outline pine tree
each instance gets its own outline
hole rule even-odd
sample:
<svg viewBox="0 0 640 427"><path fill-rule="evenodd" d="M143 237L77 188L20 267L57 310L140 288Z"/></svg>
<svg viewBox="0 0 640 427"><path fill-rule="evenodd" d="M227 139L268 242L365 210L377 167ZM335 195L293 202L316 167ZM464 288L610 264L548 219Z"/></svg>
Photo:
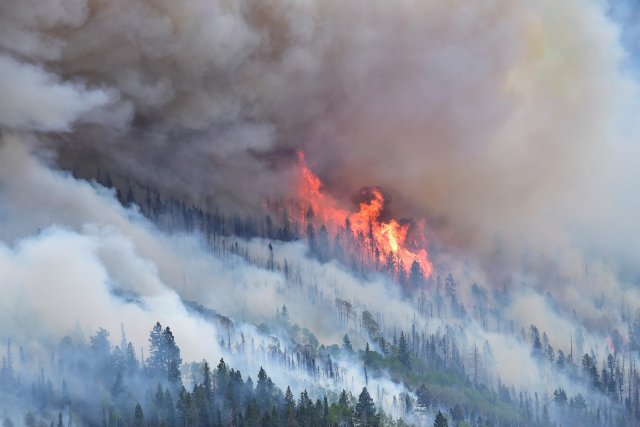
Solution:
<svg viewBox="0 0 640 427"><path fill-rule="evenodd" d="M285 304L283 306L280 312L280 317L282 321L285 325L288 324L289 320L289 312Z"/></svg>
<svg viewBox="0 0 640 427"><path fill-rule="evenodd" d="M445 281L445 292L446 296L450 298L453 305L456 301L457 297L456 288L456 283L451 274L449 273L446 278Z"/></svg>
<svg viewBox="0 0 640 427"><path fill-rule="evenodd" d="M144 427L144 417L142 409L139 403L137 403L134 410L133 427Z"/></svg>
<svg viewBox="0 0 640 427"><path fill-rule="evenodd" d="M163 332L162 336L165 356L165 367L168 371L168 369L170 362L174 362L177 367L181 366L182 360L180 357L180 351L179 347L175 344L175 339L168 325Z"/></svg>
<svg viewBox="0 0 640 427"><path fill-rule="evenodd" d="M268 245L269 254L267 264L267 269L273 271L275 267L274 253L273 246L270 242ZM268 232L268 236L272 233Z"/></svg>
<svg viewBox="0 0 640 427"><path fill-rule="evenodd" d="M153 397L153 403L157 412L156 413L158 420L163 419L164 417L165 395L160 383L157 384L156 392Z"/></svg>
<svg viewBox="0 0 640 427"><path fill-rule="evenodd" d="M139 363L137 359L135 350L132 343L130 342L126 345L125 358L125 366L129 374L132 374L137 371L138 367L139 367Z"/></svg>
<svg viewBox="0 0 640 427"><path fill-rule="evenodd" d="M166 426L170 427L174 426L175 422L175 408L172 397L168 388L166 388L164 396L164 411L166 419Z"/></svg>
<svg viewBox="0 0 640 427"><path fill-rule="evenodd" d="M417 406L422 409L426 409L430 407L432 399L431 393L424 382L416 391L417 399Z"/></svg>
<svg viewBox="0 0 640 427"><path fill-rule="evenodd" d="M109 332L103 328L99 328L96 332L94 336L90 337L90 344L91 348L94 353L95 357L103 363L110 359L111 351L111 345L109 341Z"/></svg>
<svg viewBox="0 0 640 427"><path fill-rule="evenodd" d="M147 365L151 372L158 376L163 371L164 365L164 351L162 329L161 325L158 321L150 332L149 345L149 356L147 359Z"/></svg>
<svg viewBox="0 0 640 427"><path fill-rule="evenodd" d="M329 238L327 229L323 223L320 228L318 234L317 249L317 253L318 259L322 262L328 261L329 257Z"/></svg>
<svg viewBox="0 0 640 427"><path fill-rule="evenodd" d="M367 426L372 426L377 425L376 412L375 404L369 394L365 386L359 396L355 411L356 418L360 421L360 425Z"/></svg>
<svg viewBox="0 0 640 427"><path fill-rule="evenodd" d="M417 260L414 260L410 268L409 279L409 283L412 289L415 290L421 288L424 283L424 278L425 274L420 264Z"/></svg>
<svg viewBox="0 0 640 427"><path fill-rule="evenodd" d="M438 414L436 416L434 423L434 427L448 427L448 422L445 416L439 411L438 410Z"/></svg>
<svg viewBox="0 0 640 427"><path fill-rule="evenodd" d="M203 368L203 382L202 384L204 389L206 401L208 406L212 404L213 400L213 388L211 371L209 365L205 360Z"/></svg>
<svg viewBox="0 0 640 427"><path fill-rule="evenodd" d="M177 364L176 360L170 360L169 365L167 371L167 378L169 382L175 385L180 385L181 383L181 375L178 364Z"/></svg>
<svg viewBox="0 0 640 427"><path fill-rule="evenodd" d="M285 395L285 418L287 426L293 426L297 425L295 418L295 401L292 392L288 386Z"/></svg>
<svg viewBox="0 0 640 427"><path fill-rule="evenodd" d="M328 401L326 394L323 399L323 415L322 417L323 421L323 425L325 425L325 426L329 424L329 413L330 415Z"/></svg>
<svg viewBox="0 0 640 427"><path fill-rule="evenodd" d="M176 407L179 419L181 425L186 426L191 424L189 421L191 416L192 408L192 397L190 393L183 387L182 387L180 391Z"/></svg>
<svg viewBox="0 0 640 427"><path fill-rule="evenodd" d="M540 339L540 335L538 329L538 328L531 324L530 328L531 332L532 344L532 354L537 357L542 357L543 354L542 349L542 343Z"/></svg>
<svg viewBox="0 0 640 427"><path fill-rule="evenodd" d="M308 242L309 250L312 255L315 256L317 255L317 247L315 235L315 230L311 222L307 223L306 232Z"/></svg>
<svg viewBox="0 0 640 427"><path fill-rule="evenodd" d="M348 352L353 352L353 348L350 340L347 334L345 334L343 338L343 348Z"/></svg>
<svg viewBox="0 0 640 427"><path fill-rule="evenodd" d="M554 400L557 404L562 406L562 405L566 404L567 400L567 396L565 391L561 388L557 388L553 393L554 397Z"/></svg>
<svg viewBox="0 0 640 427"><path fill-rule="evenodd" d="M258 374L258 378L255 391L256 399L258 406L263 410L267 409L271 404L271 398L270 394L271 390L271 380L267 375L265 370L261 367Z"/></svg>
<svg viewBox="0 0 640 427"><path fill-rule="evenodd" d="M256 399L250 399L246 406L245 413L245 419L246 425L251 426L258 425L260 420L260 410L255 400Z"/></svg>
<svg viewBox="0 0 640 427"><path fill-rule="evenodd" d="M176 344L173 334L168 326L163 330L161 325L158 321L150 332L149 347L150 356L147 360L147 365L152 375L167 378L171 383L180 385L181 381L180 366L182 362L180 355L180 349Z"/></svg>
<svg viewBox="0 0 640 427"><path fill-rule="evenodd" d="M411 370L411 360L407 342L405 336L402 331L400 337L398 344L398 358L404 367Z"/></svg>
<svg viewBox="0 0 640 427"><path fill-rule="evenodd" d="M351 426L352 411L351 407L349 403L349 398L345 390L343 389L339 397L338 404L341 423L344 423Z"/></svg>
<svg viewBox="0 0 640 427"><path fill-rule="evenodd" d="M114 398L118 398L119 397L124 393L125 389L122 373L123 372L119 371L117 373L116 379L114 383L111 388L111 393Z"/></svg>

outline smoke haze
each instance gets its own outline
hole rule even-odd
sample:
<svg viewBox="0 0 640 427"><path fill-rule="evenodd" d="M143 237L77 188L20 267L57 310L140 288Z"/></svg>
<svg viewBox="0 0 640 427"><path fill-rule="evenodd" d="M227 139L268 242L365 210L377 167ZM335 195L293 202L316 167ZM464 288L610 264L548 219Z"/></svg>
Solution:
<svg viewBox="0 0 640 427"><path fill-rule="evenodd" d="M536 323L559 350L573 351L575 332L584 333L584 348L604 355L606 335L625 330L625 307L640 307L638 163L637 18L630 1L614 5L595 0L463 2L362 0L181 1L161 0L23 0L0 2L0 278L4 294L0 302L0 334L37 347L56 342L80 323L88 333L101 325L115 332L122 321L133 339L141 344L157 318L177 331L186 360L215 359L230 352L217 339L220 329L187 307L190 300L237 320L237 330L268 340L256 327L286 302L293 319L328 345L350 333L359 349L369 342L360 322L363 309L372 311L387 334L416 325L427 332L453 331L464 355L486 342L492 349L496 369L487 375L509 379L514 385L550 393L551 381L582 391L565 375L540 365L516 330ZM245 241L246 256L205 254L203 237L158 231L135 207L121 207L112 191L90 181L106 171L119 183L132 182L205 209L225 208L262 215L264 200L295 198L298 175L297 150L303 150L310 168L323 180L323 190L349 208L360 188L377 185L391 198L389 209L396 217L426 219L430 256L438 273L452 272L459 282L459 300L471 309L477 301L470 285L487 286L486 305L499 307L489 332L475 321L415 320L415 304L379 275L365 281L335 261L321 263L305 257L304 242ZM264 268L271 242L277 263L291 262L310 277L292 292L283 273ZM354 303L354 318L338 329L328 312L337 298ZM341 361L358 388L364 383L359 365L351 359ZM290 382L292 375L274 369L274 377ZM401 388L383 378L378 380L397 394ZM511 320L510 336L497 331ZM249 361L242 367L254 371L260 361Z"/></svg>
<svg viewBox="0 0 640 427"><path fill-rule="evenodd" d="M3 4L2 32L4 89L3 124L7 128L67 132L61 137L45 137L60 155L62 164L85 176L94 176L97 167L207 206L228 204L237 208L258 208L265 198L292 195L292 149L304 149L311 166L325 182L328 191L348 202L350 196L363 186L379 185L393 197L392 209L402 216L428 217L434 240L458 248L495 270L494 281L506 280L501 274L518 264L526 247L537 254L591 250L598 256L618 257L627 248L614 237L637 232L629 220L639 212L623 186L635 172L625 159L637 157L635 145L627 140L635 107L635 83L620 70L626 54L619 40L620 32L600 2L578 1L515 4L505 1L474 5L461 2L446 6L433 2L287 2L120 1L114 2L64 0L37 7L28 1ZM561 261L562 274L577 277L572 258Z"/></svg>

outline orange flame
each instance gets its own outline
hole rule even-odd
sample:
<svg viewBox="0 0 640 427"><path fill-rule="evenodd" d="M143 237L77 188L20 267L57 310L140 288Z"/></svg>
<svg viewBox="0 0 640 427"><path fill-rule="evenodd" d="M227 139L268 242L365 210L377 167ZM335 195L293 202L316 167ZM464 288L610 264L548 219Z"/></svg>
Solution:
<svg viewBox="0 0 640 427"><path fill-rule="evenodd" d="M378 261L384 265L387 261L390 254L397 265L401 265L405 271L410 269L415 260L420 265L425 277L429 277L433 269L426 250L422 248L409 248L407 240L410 224L406 223L402 224L395 219L387 221L380 220L385 200L380 189L376 187L372 188L368 200L360 202L358 212L352 212L341 208L333 198L321 191L322 182L310 169L307 164L303 152L298 152L298 156L301 174L301 179L299 185L299 198L312 209L314 217L320 221L330 230L335 233L343 229L348 220L354 238L359 239L365 243L364 248L370 248L372 258L378 257Z"/></svg>

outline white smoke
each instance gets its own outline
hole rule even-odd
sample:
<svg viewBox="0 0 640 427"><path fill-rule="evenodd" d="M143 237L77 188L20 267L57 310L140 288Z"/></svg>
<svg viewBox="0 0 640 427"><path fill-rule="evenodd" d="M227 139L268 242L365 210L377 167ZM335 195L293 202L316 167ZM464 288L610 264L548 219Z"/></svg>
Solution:
<svg viewBox="0 0 640 427"><path fill-rule="evenodd" d="M161 234L135 210L122 208L108 190L56 169L60 165L90 178L98 167L209 208L217 204L256 208L266 198L291 196L292 149L302 148L331 193L346 200L360 186L378 184L392 194L395 213L428 218L437 267L458 277L461 300L472 308L471 283L507 293L504 315L526 329L533 322L565 351L572 331L585 325L595 330L586 343L594 348L612 328L622 330L621 303L638 306L638 244L640 203L634 198L637 176L637 86L621 65L629 59L619 40L621 28L610 20L601 2L582 0L445 5L436 1L274 1L270 2L148 1L25 0L0 3L0 277L7 295L0 301L2 333L33 342L58 340L79 321L90 330L102 325L116 331L121 321L140 343L156 319L174 328L188 359L214 359L223 353L215 338L217 328L187 310L181 300L192 300L247 322L259 323L286 302L296 320L329 345L350 331L360 346L367 340L356 322L337 329L320 304L315 308L304 295L288 290L283 275L244 261L240 257L204 255L198 236ZM328 304L338 297L380 314L386 329L410 327L415 309L380 277L364 283L335 263L323 264L304 259L302 243L274 244L278 260L293 259L316 284L320 301ZM496 354L497 374L517 385L548 391L551 374L543 376L527 344L502 334L486 333L472 323L464 334L477 343L488 341ZM266 241L246 243L253 257L264 256ZM419 327L433 333L443 322L419 320ZM136 296L132 303L115 294L124 291ZM500 295L489 293L488 303L497 306ZM525 365L529 375L514 375Z"/></svg>

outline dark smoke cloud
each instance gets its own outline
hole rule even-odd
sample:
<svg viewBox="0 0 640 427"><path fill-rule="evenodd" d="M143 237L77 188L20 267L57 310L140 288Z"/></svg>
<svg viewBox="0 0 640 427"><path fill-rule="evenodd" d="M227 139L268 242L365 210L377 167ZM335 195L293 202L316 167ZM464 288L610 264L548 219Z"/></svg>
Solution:
<svg viewBox="0 0 640 427"><path fill-rule="evenodd" d="M36 131L57 154L61 165L89 177L99 168L210 207L222 205L256 209L265 197L290 196L295 177L295 149L304 148L310 165L345 204L361 188L377 184L394 198L390 209L399 216L427 217L433 239L465 257L475 257L488 274L488 280L499 285L513 278L510 272L530 253L523 273L537 277L538 285L552 289L565 282L604 290L619 280L616 270L638 261L626 236L640 231L633 221L640 204L626 199L628 182L637 176L629 159L637 159L637 147L626 142L635 108L635 83L619 70L626 55L619 41L619 31L600 2L580 0L515 3L507 0L488 3L420 1L273 1L63 0L45 2L27 0L0 4L0 69L5 77L0 112L10 111L5 102L21 106L22 115L1 114L3 128ZM591 285L583 285L585 262L600 275ZM558 291L570 307L580 302L569 286ZM65 106L50 117L46 105L52 102ZM457 265L441 256L452 269Z"/></svg>

